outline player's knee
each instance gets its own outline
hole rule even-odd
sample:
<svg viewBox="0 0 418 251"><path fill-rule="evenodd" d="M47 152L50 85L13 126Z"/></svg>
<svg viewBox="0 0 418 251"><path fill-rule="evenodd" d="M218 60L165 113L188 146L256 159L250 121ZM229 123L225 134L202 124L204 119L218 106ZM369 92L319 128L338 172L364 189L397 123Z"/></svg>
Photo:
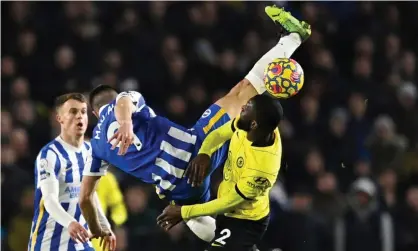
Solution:
<svg viewBox="0 0 418 251"><path fill-rule="evenodd" d="M214 218L207 216L201 216L203 217L199 217L186 221L186 224L194 234L202 240L206 242L211 242L215 236L216 222Z"/></svg>

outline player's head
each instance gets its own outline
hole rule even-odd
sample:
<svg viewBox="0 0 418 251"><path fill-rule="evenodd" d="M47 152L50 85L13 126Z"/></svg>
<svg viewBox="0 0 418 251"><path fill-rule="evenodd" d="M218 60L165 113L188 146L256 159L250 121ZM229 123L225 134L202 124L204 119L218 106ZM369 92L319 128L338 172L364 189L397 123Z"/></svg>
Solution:
<svg viewBox="0 0 418 251"><path fill-rule="evenodd" d="M103 106L108 104L114 100L117 97L118 93L113 87L106 85L99 85L90 92L89 97L89 102L95 116L98 117L99 115L99 109Z"/></svg>
<svg viewBox="0 0 418 251"><path fill-rule="evenodd" d="M60 124L62 133L77 136L83 136L86 130L88 125L87 106L87 99L83 94L79 93L69 93L60 96L56 98L55 102L56 116L57 120Z"/></svg>
<svg viewBox="0 0 418 251"><path fill-rule="evenodd" d="M283 109L281 105L277 99L274 99L266 95L257 95L249 100L246 105L243 106L237 125L239 129L247 131L256 131L268 133L272 132L279 124L283 117Z"/></svg>

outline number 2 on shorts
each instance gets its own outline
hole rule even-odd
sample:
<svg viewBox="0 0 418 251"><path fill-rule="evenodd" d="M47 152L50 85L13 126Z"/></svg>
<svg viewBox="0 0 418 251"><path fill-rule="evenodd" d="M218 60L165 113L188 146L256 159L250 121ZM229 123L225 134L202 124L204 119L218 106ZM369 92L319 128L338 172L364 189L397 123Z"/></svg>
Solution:
<svg viewBox="0 0 418 251"><path fill-rule="evenodd" d="M221 235L223 235L214 241L222 245L226 245L226 242L223 240L225 240L231 236L231 231L228 229L223 229L220 233Z"/></svg>

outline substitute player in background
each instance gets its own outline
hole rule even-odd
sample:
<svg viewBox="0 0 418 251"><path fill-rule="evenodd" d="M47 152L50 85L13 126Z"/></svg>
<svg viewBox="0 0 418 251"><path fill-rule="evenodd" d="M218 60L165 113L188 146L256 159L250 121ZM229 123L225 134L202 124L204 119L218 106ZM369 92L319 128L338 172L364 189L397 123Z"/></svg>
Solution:
<svg viewBox="0 0 418 251"><path fill-rule="evenodd" d="M281 163L282 149L280 135L277 128L283 116L283 110L279 102L267 96L258 95L251 99L242 109L241 116L226 124L209 134L203 143L198 155L189 165L207 169L211 163L210 158L217 148L231 138L228 157L224 167L224 176L218 191L218 198L207 203L187 206L168 206L157 219L158 224L165 229L168 230L182 219L187 220L194 217L209 215L219 215L216 219L216 235L211 244L210 250L220 249L237 251L252 250L253 246L259 242L267 228L269 221L269 192L277 177Z"/></svg>
<svg viewBox="0 0 418 251"><path fill-rule="evenodd" d="M265 11L271 19L284 28L285 34L276 45L259 60L245 78L226 95L206 110L193 128L189 129L174 123L163 117L156 115L150 107L146 105L144 97L139 92L126 92L118 94L115 90L107 86L99 86L90 93L90 102L94 114L100 119L94 130L92 139L93 157L89 167L85 169L80 198L80 206L93 234L106 235L107 233L101 230L96 217L91 197L99 178L106 174L106 165L102 165L103 161L108 162L113 165L145 182L156 185L158 195L178 204L183 205L207 202L210 198L210 174L226 160L228 145L223 145L212 156L212 169L206 169L203 184L189 184L183 174L190 160L197 154L202 142L210 132L223 125L239 114L241 108L250 98L265 92L263 77L265 67L275 58L288 58L311 33L309 25L294 18L290 13L274 6L268 6ZM193 221L186 222L190 229L203 240L212 241L215 225L209 216L207 221L200 221L201 225ZM195 229L196 226L209 229L207 230Z"/></svg>
<svg viewBox="0 0 418 251"><path fill-rule="evenodd" d="M87 229L87 225L83 217L78 203L78 199L84 165L91 157L91 145L84 141L84 134L86 130L88 121L87 116L87 106L85 97L81 94L72 93L57 97L56 102L57 119L61 126L61 132L59 136L42 148L36 159L35 170L35 211L28 248L31 251L47 251L94 250L89 240L91 237ZM110 233L110 225L103 213L99 210L98 216L103 228L107 228ZM108 236L103 239L105 245L114 251L115 241L114 236ZM97 204L97 196L95 196Z"/></svg>

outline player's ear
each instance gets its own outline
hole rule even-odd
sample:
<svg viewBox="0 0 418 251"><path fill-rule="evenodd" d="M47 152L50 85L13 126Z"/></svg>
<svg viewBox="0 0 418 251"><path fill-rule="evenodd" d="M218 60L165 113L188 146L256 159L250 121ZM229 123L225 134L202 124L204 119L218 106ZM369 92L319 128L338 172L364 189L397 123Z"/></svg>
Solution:
<svg viewBox="0 0 418 251"><path fill-rule="evenodd" d="M56 113L56 114L55 118L56 116L56 121L60 124L62 124L62 120L60 115L58 114L60 113Z"/></svg>
<svg viewBox="0 0 418 251"><path fill-rule="evenodd" d="M63 122L62 118L60 114L59 110L57 110L55 111L55 115L56 121L60 124L64 123Z"/></svg>
<svg viewBox="0 0 418 251"><path fill-rule="evenodd" d="M253 130L255 130L258 126L257 122L254 120L253 120L250 125L250 129Z"/></svg>

